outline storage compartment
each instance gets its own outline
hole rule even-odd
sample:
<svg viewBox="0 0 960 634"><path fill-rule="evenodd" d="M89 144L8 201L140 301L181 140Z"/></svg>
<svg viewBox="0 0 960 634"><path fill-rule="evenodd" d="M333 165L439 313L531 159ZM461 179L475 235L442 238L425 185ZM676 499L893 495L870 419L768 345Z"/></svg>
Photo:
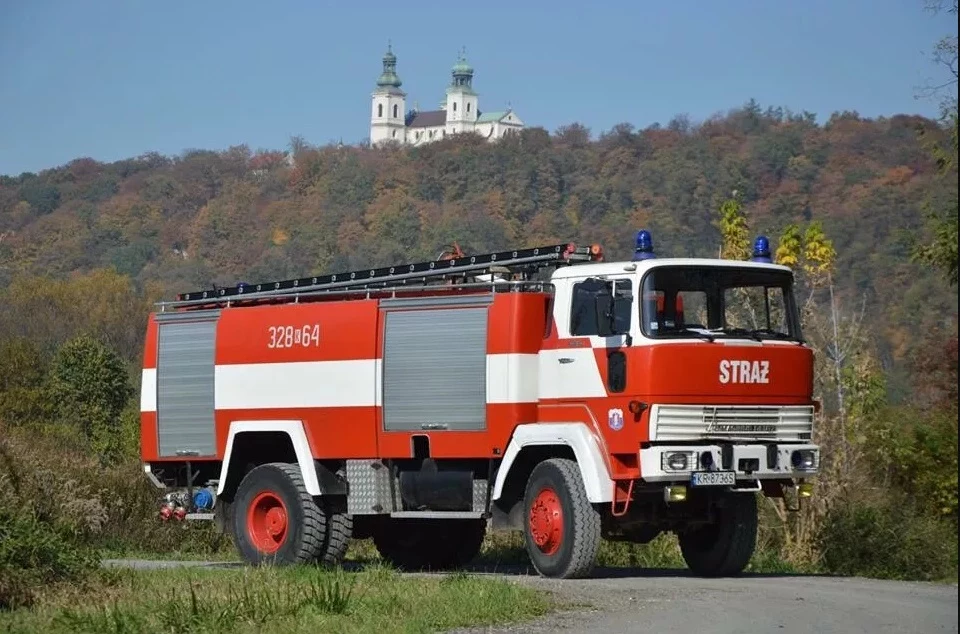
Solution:
<svg viewBox="0 0 960 634"><path fill-rule="evenodd" d="M215 348L218 311L158 315L157 408L159 456L215 456L214 398Z"/></svg>
<svg viewBox="0 0 960 634"><path fill-rule="evenodd" d="M488 299L481 305L428 307L405 310L388 310L384 312L385 330L382 388L384 429L388 431L437 430L482 430L486 428L486 392Z"/></svg>

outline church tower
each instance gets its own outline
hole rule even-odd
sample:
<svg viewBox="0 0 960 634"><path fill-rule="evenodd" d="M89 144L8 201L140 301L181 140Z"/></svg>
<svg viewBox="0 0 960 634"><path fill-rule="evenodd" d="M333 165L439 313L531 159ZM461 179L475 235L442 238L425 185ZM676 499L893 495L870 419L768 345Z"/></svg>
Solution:
<svg viewBox="0 0 960 634"><path fill-rule="evenodd" d="M474 130L478 115L477 111L478 99L477 93L472 89L473 68L466 62L465 54L462 50L452 70L452 81L446 91L446 130L448 134Z"/></svg>
<svg viewBox="0 0 960 634"><path fill-rule="evenodd" d="M392 46L388 45L388 49L383 58L383 70L377 81L377 87L372 96L372 103L370 141L372 145L387 141L405 142L405 94L400 88L402 83L396 72L396 57L392 51Z"/></svg>

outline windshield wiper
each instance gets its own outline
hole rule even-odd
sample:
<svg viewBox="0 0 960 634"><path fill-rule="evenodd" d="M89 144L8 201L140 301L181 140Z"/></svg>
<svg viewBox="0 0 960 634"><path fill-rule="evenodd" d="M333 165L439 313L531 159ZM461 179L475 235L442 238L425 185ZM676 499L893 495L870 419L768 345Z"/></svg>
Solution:
<svg viewBox="0 0 960 634"><path fill-rule="evenodd" d="M743 336L751 338L757 341L762 341L762 339L757 332L743 328L738 327L736 328L723 328L710 330L713 332L718 332L726 335L735 336Z"/></svg>
<svg viewBox="0 0 960 634"><path fill-rule="evenodd" d="M779 339L792 339L791 335L775 330L767 328L762 328L751 331L759 335L764 335L770 338Z"/></svg>
<svg viewBox="0 0 960 634"><path fill-rule="evenodd" d="M714 342L715 338L711 333L700 330L697 330L689 328L680 328L673 331L673 332L682 334L686 334L688 333L711 342Z"/></svg>

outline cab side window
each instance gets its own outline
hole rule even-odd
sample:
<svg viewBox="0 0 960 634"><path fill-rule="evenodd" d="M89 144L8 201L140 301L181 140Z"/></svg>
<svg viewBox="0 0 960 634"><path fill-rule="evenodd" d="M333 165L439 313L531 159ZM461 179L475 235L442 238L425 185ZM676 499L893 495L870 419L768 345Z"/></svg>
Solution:
<svg viewBox="0 0 960 634"><path fill-rule="evenodd" d="M570 315L570 335L575 336L599 336L605 328L608 334L611 326L615 332L628 332L633 312L631 286L629 280L617 280L611 281L594 278L589 278L573 285ZM611 302L607 319L610 323L601 328L597 299L618 300Z"/></svg>
<svg viewBox="0 0 960 634"><path fill-rule="evenodd" d="M590 336L600 334L596 315L596 296L606 286L602 281L594 279L588 279L573 285L570 318L570 335L575 336Z"/></svg>

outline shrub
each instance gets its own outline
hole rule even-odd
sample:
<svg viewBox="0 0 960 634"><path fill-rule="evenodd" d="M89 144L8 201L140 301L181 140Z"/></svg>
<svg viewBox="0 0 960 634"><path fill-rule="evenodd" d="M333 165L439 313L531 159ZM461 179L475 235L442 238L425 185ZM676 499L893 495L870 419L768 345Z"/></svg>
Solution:
<svg viewBox="0 0 960 634"><path fill-rule="evenodd" d="M925 412L908 409L891 410L876 425L871 436L877 463L881 470L890 476L893 483L916 500L925 514L956 518L958 509L958 415L955 407Z"/></svg>
<svg viewBox="0 0 960 634"><path fill-rule="evenodd" d="M114 352L94 339L86 336L81 336L67 342L57 351L49 376L50 395L58 407L60 418L79 423L84 436L91 442L97 453L103 457L116 458L120 452L118 441L122 415L132 392L123 362Z"/></svg>
<svg viewBox="0 0 960 634"><path fill-rule="evenodd" d="M21 509L41 521L58 525L78 543L117 552L189 552L211 554L229 549L232 544L209 523L178 522L162 523L157 519L161 494L144 476L140 464L134 460L125 460L116 464L104 465L96 458L85 454L84 442L77 442L75 429L50 427L40 431L5 427L0 423L0 509Z"/></svg>
<svg viewBox="0 0 960 634"><path fill-rule="evenodd" d="M844 505L839 505L826 517L819 536L819 542L824 570L831 573L890 579L917 580L942 580L956 575L958 563L957 534L950 522L918 514L908 505L893 502L883 505L870 505L859 501Z"/></svg>
<svg viewBox="0 0 960 634"><path fill-rule="evenodd" d="M32 605L39 590L52 583L65 582L75 582L84 578L97 567L98 561L94 552L77 544L63 531L49 522L39 521L34 515L0 507L0 609L12 609Z"/></svg>
<svg viewBox="0 0 960 634"><path fill-rule="evenodd" d="M39 590L52 583L79 581L97 566L97 554L85 545L86 539L100 529L105 519L103 508L89 487L65 477L65 470L71 467L64 451L56 463L50 464L36 460L27 448L35 450L45 443L34 437L24 438L24 432L6 429L0 424L0 609L9 609L31 605Z"/></svg>

